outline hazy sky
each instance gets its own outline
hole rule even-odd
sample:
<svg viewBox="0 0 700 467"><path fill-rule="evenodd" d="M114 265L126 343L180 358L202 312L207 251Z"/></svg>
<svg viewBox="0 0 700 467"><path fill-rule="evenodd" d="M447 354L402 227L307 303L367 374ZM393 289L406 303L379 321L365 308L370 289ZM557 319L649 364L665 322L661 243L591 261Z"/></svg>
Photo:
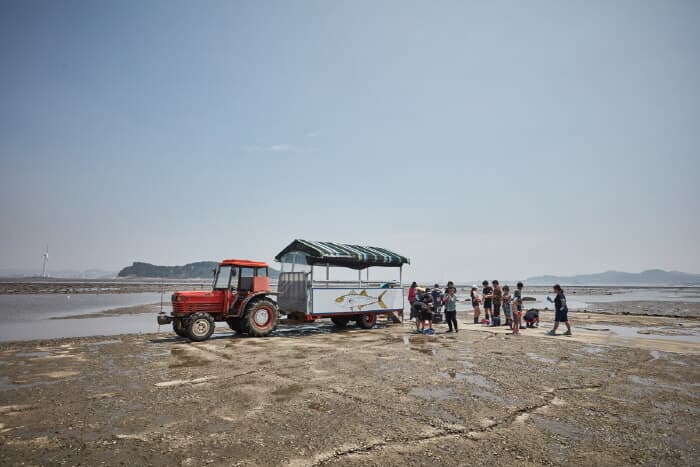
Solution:
<svg viewBox="0 0 700 467"><path fill-rule="evenodd" d="M700 2L694 1L357 1L16 1L0 1L0 268L40 268L43 249L49 243L51 269L119 268L138 260L168 265L233 256L270 260L294 237L384 246L412 258L405 279L521 278L544 273L568 274L616 269L635 271L655 267L700 272Z"/></svg>

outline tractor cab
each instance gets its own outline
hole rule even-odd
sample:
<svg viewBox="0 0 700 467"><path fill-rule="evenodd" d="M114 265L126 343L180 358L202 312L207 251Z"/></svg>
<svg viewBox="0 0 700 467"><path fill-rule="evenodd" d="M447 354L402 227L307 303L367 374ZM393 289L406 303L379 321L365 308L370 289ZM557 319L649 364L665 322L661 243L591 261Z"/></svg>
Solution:
<svg viewBox="0 0 700 467"><path fill-rule="evenodd" d="M220 263L216 269L213 286L213 290L225 290L243 294L269 291L269 271L267 263L247 260L234 260L225 260Z"/></svg>

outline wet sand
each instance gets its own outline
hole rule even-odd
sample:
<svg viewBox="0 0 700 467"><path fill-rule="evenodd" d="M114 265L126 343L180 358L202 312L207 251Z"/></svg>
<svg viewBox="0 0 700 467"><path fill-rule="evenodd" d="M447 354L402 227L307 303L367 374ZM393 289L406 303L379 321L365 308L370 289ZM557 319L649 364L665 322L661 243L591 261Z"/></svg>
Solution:
<svg viewBox="0 0 700 467"><path fill-rule="evenodd" d="M700 464L700 343L668 339L664 334L626 339L604 329L627 324L645 330L687 328L681 331L692 335L700 320L656 317L573 313L574 337L547 337L544 328L525 330L523 336L511 336L506 329L467 325L462 311L459 334L447 334L442 324L436 336L415 335L412 324L384 325L369 331L352 329L336 332L329 323L282 329L273 337L258 339L238 337L222 329L207 343L190 343L170 333L65 339L0 344L0 451L3 465L100 465L548 465L696 465Z"/></svg>

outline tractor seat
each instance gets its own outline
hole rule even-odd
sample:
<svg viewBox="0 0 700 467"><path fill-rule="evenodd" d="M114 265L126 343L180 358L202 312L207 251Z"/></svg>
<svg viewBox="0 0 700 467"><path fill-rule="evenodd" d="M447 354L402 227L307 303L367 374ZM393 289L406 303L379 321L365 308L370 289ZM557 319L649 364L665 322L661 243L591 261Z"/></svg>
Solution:
<svg viewBox="0 0 700 467"><path fill-rule="evenodd" d="M250 292L253 288L253 277L241 277L239 281L239 291Z"/></svg>

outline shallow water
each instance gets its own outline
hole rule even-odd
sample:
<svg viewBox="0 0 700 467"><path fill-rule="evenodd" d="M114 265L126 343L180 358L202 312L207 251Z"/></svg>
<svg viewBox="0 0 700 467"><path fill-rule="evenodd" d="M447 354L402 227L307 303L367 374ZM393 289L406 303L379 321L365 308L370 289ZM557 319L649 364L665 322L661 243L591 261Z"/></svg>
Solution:
<svg viewBox="0 0 700 467"><path fill-rule="evenodd" d="M577 293L575 288L565 290L569 309L574 310L591 309L592 305L616 302L641 301L646 301L680 303L700 303L700 289L696 287L682 288L620 288L610 287L600 294ZM530 289L526 288L523 296L535 298L535 301L525 301L525 308L536 308L541 309L546 308L553 309L555 305L547 300L548 295L553 299L555 295L553 291L549 291L542 287L534 287ZM461 293L457 295L459 300L464 301L468 300L468 294ZM469 304L465 302L460 309L472 308ZM590 292L589 288L586 292Z"/></svg>
<svg viewBox="0 0 700 467"><path fill-rule="evenodd" d="M685 342L700 343L700 329L696 328L683 328L684 334L670 334L666 332L670 328L658 327L642 327L602 324L600 325L586 325L583 329L610 333L619 337L634 339L659 339Z"/></svg>
<svg viewBox="0 0 700 467"><path fill-rule="evenodd" d="M90 336L95 335L114 335L126 333L143 333L154 332L158 329L154 312L113 317L103 317L84 319L50 319L73 315L94 313L117 308L158 303L161 299L161 293L135 293L133 294L83 294L77 295L55 294L22 294L0 295L0 317L3 323L0 327L0 341L6 341Z"/></svg>

